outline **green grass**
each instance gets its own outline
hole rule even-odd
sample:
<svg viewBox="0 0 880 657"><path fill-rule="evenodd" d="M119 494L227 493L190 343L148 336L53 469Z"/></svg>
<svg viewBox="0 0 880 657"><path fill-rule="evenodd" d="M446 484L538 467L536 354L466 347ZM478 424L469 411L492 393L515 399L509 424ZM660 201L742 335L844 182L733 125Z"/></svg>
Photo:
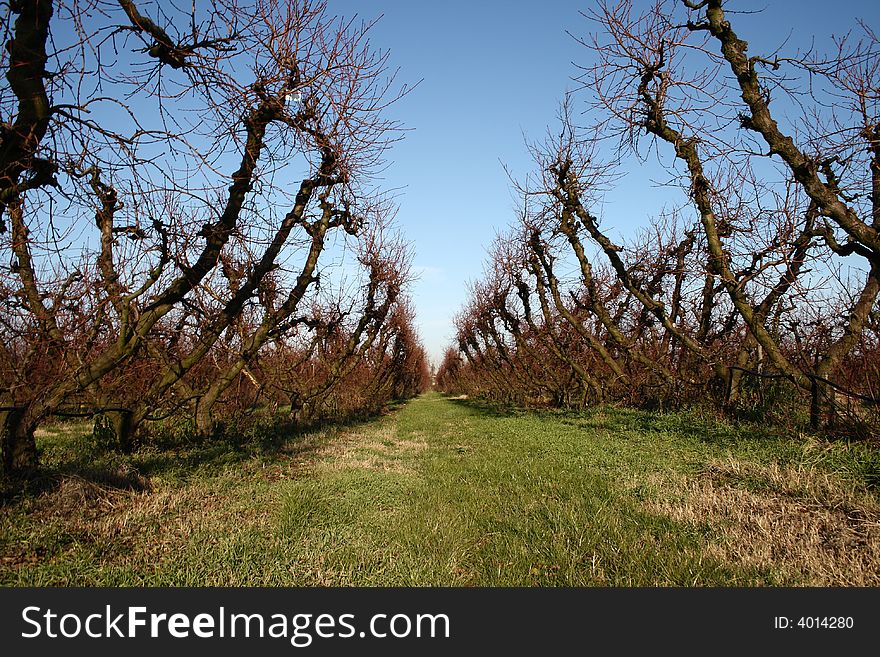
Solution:
<svg viewBox="0 0 880 657"><path fill-rule="evenodd" d="M696 411L669 415L606 407L579 413L517 411L430 393L373 422L295 436L286 441L247 440L141 451L125 458L94 454L76 426L40 437L49 473L44 486L8 502L0 512L0 583L7 585L197 585L508 586L876 585L880 583L877 486L880 463L877 450L860 444L822 443L804 436L779 436L758 425L734 425Z"/></svg>

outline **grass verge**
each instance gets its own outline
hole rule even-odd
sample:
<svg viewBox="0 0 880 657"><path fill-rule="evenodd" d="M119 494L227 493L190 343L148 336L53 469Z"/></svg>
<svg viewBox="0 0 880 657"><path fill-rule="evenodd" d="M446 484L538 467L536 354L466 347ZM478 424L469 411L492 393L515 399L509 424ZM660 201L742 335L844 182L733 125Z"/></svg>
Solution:
<svg viewBox="0 0 880 657"><path fill-rule="evenodd" d="M761 585L872 586L880 584L880 454L864 444L821 443L807 437L774 435L758 425L735 425L696 412L661 414L606 407L578 413L509 410L431 393L373 422L309 433L275 444L229 443L107 457L91 454L81 427L71 426L39 436L49 473L44 483L0 508L0 584L9 585L235 586L239 585L464 586L756 586Z"/></svg>

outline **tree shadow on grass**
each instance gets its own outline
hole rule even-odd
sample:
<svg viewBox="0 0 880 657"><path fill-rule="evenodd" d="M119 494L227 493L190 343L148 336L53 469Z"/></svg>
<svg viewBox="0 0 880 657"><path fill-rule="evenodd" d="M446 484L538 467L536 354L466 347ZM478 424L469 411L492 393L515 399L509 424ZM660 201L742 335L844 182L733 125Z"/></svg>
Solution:
<svg viewBox="0 0 880 657"><path fill-rule="evenodd" d="M564 409L540 407L528 408L479 398L447 397L448 401L465 410L471 415L486 418L505 418L522 417L530 415L549 418L564 425L587 431L604 431L623 437L629 434L648 435L662 433L674 433L684 438L712 444L723 445L745 441L779 441L785 432L779 427L749 421L724 418L713 410L699 407L670 411L614 406L609 404L578 409Z"/></svg>
<svg viewBox="0 0 880 657"><path fill-rule="evenodd" d="M284 418L265 418L248 427L222 426L209 437L193 434L184 434L149 445L132 455L139 471L148 476L168 476L183 480L256 459L265 464L306 456L313 453L331 437L340 432L353 430L377 420L377 415L355 415L344 418L303 423L297 423Z"/></svg>
<svg viewBox="0 0 880 657"><path fill-rule="evenodd" d="M106 449L95 443L88 423L56 425L43 432L38 441L42 466L37 470L18 477L0 476L0 508L25 500L56 492L73 479L87 486L117 491L144 492L151 490L151 479L159 477L182 481L205 476L257 460L261 466L290 460L307 458L339 432L354 430L402 407L407 402L401 401L386 405L379 414L354 414L343 418L302 423L292 421L286 417L259 417L248 423L232 424L219 428L210 436L199 436L187 426L163 427L152 436L139 438L131 451L124 453Z"/></svg>
<svg viewBox="0 0 880 657"><path fill-rule="evenodd" d="M522 408L515 405L492 401L480 398L472 398L460 396L458 397L445 397L446 400L463 409L470 415L486 418L498 418L521 417L536 411Z"/></svg>

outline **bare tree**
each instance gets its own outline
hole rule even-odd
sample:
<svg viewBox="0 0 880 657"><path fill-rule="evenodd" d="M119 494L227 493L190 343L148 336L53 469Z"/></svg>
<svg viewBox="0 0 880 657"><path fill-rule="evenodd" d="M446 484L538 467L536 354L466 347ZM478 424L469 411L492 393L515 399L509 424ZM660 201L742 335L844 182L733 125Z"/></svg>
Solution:
<svg viewBox="0 0 880 657"><path fill-rule="evenodd" d="M684 2L690 14L679 22L659 5L641 16L634 16L630 4L600 7L595 17L616 47L595 39L588 44L598 58L585 74L604 107L621 117L633 142L639 128L668 145L685 168L689 194L699 217L709 255L708 270L720 283L747 326L752 339L778 371L801 388L833 404L832 380L842 361L859 340L880 291L877 243L878 98L875 75L879 61L876 37L869 31L855 47L842 44L830 58L746 55L748 44L741 40L726 17L720 1ZM826 343L812 363L799 362L767 325L770 309L803 278L805 261L835 257L859 256L865 264L861 289L840 291L852 299L840 328L828 326ZM773 175L795 195L794 213L779 207L770 213L730 191L751 180L759 168L768 172L762 184L770 186ZM773 249L752 248L753 265L739 268L732 246L744 232L743 221L753 225L785 212L789 221L777 232ZM808 94L799 100L804 130L793 124L789 135L770 112L771 99L793 93ZM776 262L777 281L761 299L754 293L756 268L767 275L766 259L778 252L786 254ZM731 129L711 129L707 115L719 124L732 118ZM702 69L687 68L688 58L703 57ZM814 425L818 424L815 400L812 413ZM735 181L731 186L719 184L724 178Z"/></svg>
<svg viewBox="0 0 880 657"><path fill-rule="evenodd" d="M468 376L509 395L514 381L523 379L528 355L540 345L600 399L608 396L643 404L656 395L680 401L711 395L722 408L741 407L754 379L763 404L763 381L789 381L809 399L811 423L816 428L842 410L876 402L876 392L863 376L876 351L872 330L880 287L877 244L880 190L880 93L876 84L880 55L876 35L864 24L859 41L851 35L837 41L827 58L810 53L748 55L748 44L735 33L721 0L658 2L640 11L633 2L601 3L585 15L598 30L582 40L590 60L580 69L581 95L565 98L558 134L533 147L538 184L518 186L527 206L511 239L523 255L494 260L507 263L508 279L500 286L491 273L483 284L498 292L487 300L479 285L458 324L458 342L467 364L447 358L441 371L447 387ZM650 158L666 149L675 158L665 166L686 202L667 214L659 213L638 237L624 241L611 239L614 208L603 218L594 210L624 157ZM498 313L516 345L515 351L501 349L507 339L479 317ZM585 126L576 126L571 107L577 98L586 98ZM608 145L618 146L614 157L602 157ZM533 308L541 308L541 324L533 322ZM570 343L563 325L581 338Z"/></svg>
<svg viewBox="0 0 880 657"><path fill-rule="evenodd" d="M178 383L251 308L279 267L293 258L293 236L321 230L310 217L315 204L330 215L326 225L357 229L349 220L372 195L370 179L389 143L397 138L396 125L383 118L382 108L399 96L386 73L386 56L370 49L367 26L328 16L323 2L220 2L190 10L130 2L59 5L33 0L12 4L11 40L4 59L9 85L0 92L4 123L0 153L0 202L11 227L0 245L13 264L3 284L4 303L15 315L3 328L13 340L3 353L4 367L14 372L1 394L10 411L4 421L3 462L6 472L26 470L36 465L33 432L37 425L64 405L84 395L108 401L114 394L101 383L145 353L152 354L154 378L144 399L157 399ZM177 327L194 327L188 345L179 340L169 351L161 338ZM37 353L50 365L38 381L24 370ZM313 284L309 262L319 249L306 257L293 291ZM227 273L225 291L215 284ZM146 415L140 407L135 424Z"/></svg>

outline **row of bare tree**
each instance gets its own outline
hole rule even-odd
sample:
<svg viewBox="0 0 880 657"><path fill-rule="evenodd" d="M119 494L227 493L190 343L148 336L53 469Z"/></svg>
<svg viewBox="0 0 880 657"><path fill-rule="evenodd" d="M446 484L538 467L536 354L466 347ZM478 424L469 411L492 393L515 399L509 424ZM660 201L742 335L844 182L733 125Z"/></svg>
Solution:
<svg viewBox="0 0 880 657"><path fill-rule="evenodd" d="M809 52L792 56L751 54L720 0L675 1L639 10L634 2L601 3L588 17L596 31L580 41L590 55L578 78L587 97L587 125L577 125L572 106L583 96L571 95L562 106L560 130L532 148L537 173L518 186L523 206L515 226L495 242L484 278L471 286L469 302L456 318L457 346L448 350L436 377L440 389L520 403L583 405L608 401L675 406L709 399L724 409L765 408L789 399L785 412L803 408L814 428L842 422L876 433L880 380L880 41L867 26L835 43L831 57ZM615 238L601 212L603 192L621 176L619 163L628 158L663 165L682 200L652 217L636 237Z"/></svg>
<svg viewBox="0 0 880 657"><path fill-rule="evenodd" d="M399 126L385 117L385 108L406 92L387 70L387 55L370 47L370 25L339 19L317 0L217 0L182 9L175 4L117 0L17 0L8 5L2 61L7 84L0 86L0 254L0 430L3 472L31 471L37 464L34 431L57 414L99 413L99 421L124 445L151 420L179 415L192 417L199 433L211 433L222 419L260 407L287 407L296 420L375 409L391 398L415 395L427 382L426 364L406 292L411 255L393 229L393 207L373 184L387 147L400 136Z"/></svg>

